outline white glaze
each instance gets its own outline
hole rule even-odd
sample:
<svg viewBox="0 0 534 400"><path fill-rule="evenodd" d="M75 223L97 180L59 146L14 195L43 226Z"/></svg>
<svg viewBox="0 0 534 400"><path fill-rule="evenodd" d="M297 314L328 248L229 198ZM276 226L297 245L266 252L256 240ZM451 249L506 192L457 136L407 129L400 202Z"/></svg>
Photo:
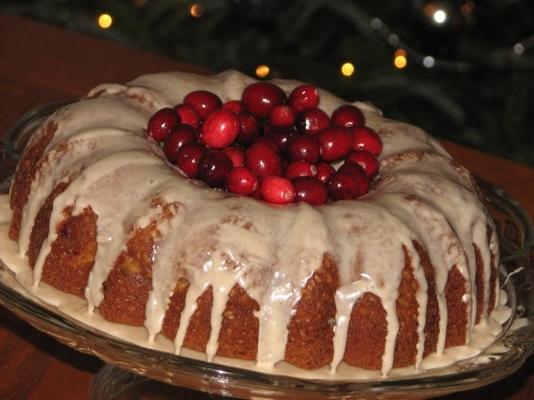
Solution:
<svg viewBox="0 0 534 400"><path fill-rule="evenodd" d="M396 299L405 259L403 245L412 260L413 273L418 283L418 339L416 369L422 364L427 285L413 241L419 241L427 250L434 268L440 317L440 329L437 352L439 358L444 352L447 312L443 294L448 273L456 265L468 283L466 299L469 305L468 337L474 329L476 302L474 243L480 249L485 271L483 316L482 323L489 326L486 303L489 296L490 257L492 252L498 264L498 250L494 232L490 232L490 246L486 241L492 224L476 195L468 173L453 163L447 153L434 139L418 128L383 118L376 109L364 103L356 103L365 113L367 124L378 132L384 144L380 175L370 193L359 201L341 201L317 208L303 204L274 207L249 198L236 197L209 189L186 179L165 162L159 148L143 138L147 120L155 110L179 103L188 92L200 88L216 92L224 100L239 98L244 87L254 80L236 72L228 71L209 78L177 72L143 76L126 85L101 85L91 91L86 99L61 110L50 118L58 124L41 169L32 185L29 201L24 208L19 243L20 255L26 254L35 215L52 189L63 180L75 177L66 190L55 199L48 238L44 242L34 270L34 288L39 285L42 268L56 237L56 227L64 217L63 209L74 205L73 216L89 207L97 214L97 256L85 293L90 312L103 301L102 286L134 227L144 227L159 216L151 204L155 198L179 205L170 221L157 224L161 235L153 268L153 283L146 309L146 325L151 343L160 331L170 296L179 278L186 278L190 284L175 341L175 352L181 353L188 322L196 308L196 299L209 285L213 287L212 329L206 352L209 361L216 355L222 315L230 290L238 282L260 306L257 367L268 371L284 359L288 324L308 278L319 268L325 254L332 255L338 269L340 285L335 298L337 311L335 324L334 355L329 371L334 375L343 358L350 312L358 298L365 292L375 293L381 300L387 316L388 330L381 371L384 376L392 369L397 330ZM321 107L330 113L344 101L321 90ZM276 81L285 91L291 90L298 82ZM69 146L69 152L62 154L60 146Z"/></svg>

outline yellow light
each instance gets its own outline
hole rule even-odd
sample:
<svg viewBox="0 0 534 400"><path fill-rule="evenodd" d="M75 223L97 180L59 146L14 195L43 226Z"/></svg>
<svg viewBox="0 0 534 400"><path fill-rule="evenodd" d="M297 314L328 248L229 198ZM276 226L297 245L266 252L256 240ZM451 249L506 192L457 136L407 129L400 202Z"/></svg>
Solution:
<svg viewBox="0 0 534 400"><path fill-rule="evenodd" d="M200 18L204 13L204 8L199 4L193 4L190 8L190 15L196 18Z"/></svg>
<svg viewBox="0 0 534 400"><path fill-rule="evenodd" d="M270 70L269 66L262 64L263 65L258 65L255 72L256 72L257 77L262 78L264 78L268 76L270 72Z"/></svg>
<svg viewBox="0 0 534 400"><path fill-rule="evenodd" d="M346 62L342 64L340 68L340 71L343 76L348 77L352 76L355 72L355 67L352 63L348 62Z"/></svg>
<svg viewBox="0 0 534 400"><path fill-rule="evenodd" d="M101 14L98 18L98 23L99 27L103 29L107 29L111 27L113 23L113 19L111 16L111 15L104 13L105 14Z"/></svg>
<svg viewBox="0 0 534 400"><path fill-rule="evenodd" d="M403 49L397 49L395 52L393 61L393 65L398 69L402 69L406 67L407 65L407 60L406 51Z"/></svg>

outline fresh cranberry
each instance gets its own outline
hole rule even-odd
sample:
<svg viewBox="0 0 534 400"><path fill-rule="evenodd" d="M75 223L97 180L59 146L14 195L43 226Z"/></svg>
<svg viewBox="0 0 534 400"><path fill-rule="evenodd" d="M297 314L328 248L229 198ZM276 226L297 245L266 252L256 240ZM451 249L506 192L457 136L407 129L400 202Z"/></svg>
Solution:
<svg viewBox="0 0 534 400"><path fill-rule="evenodd" d="M335 200L342 200L355 199L368 192L369 188L369 184L367 176L363 172L359 175L351 173L341 172L337 171L327 180L326 184L330 197Z"/></svg>
<svg viewBox="0 0 534 400"><path fill-rule="evenodd" d="M333 125L349 128L355 126L363 126L365 123L365 117L360 109L352 105L348 104L345 104L338 107L333 113L331 119Z"/></svg>
<svg viewBox="0 0 534 400"><path fill-rule="evenodd" d="M221 149L233 143L239 133L240 125L238 116L234 113L228 110L223 109L219 109L212 112L205 121L201 129L200 140L209 147L215 149Z"/></svg>
<svg viewBox="0 0 534 400"><path fill-rule="evenodd" d="M291 93L288 101L290 106L294 108L296 112L300 112L307 109L316 108L319 104L320 99L319 92L313 85L303 84L304 85L297 86Z"/></svg>
<svg viewBox="0 0 534 400"><path fill-rule="evenodd" d="M296 126L300 133L305 134L310 134L314 135L319 133L330 125L330 119L328 115L322 110L318 108L314 108L310 109L307 109L303 111L297 116L296 121Z"/></svg>
<svg viewBox="0 0 534 400"><path fill-rule="evenodd" d="M280 175L281 171L281 160L277 153L272 147L265 143L255 143L246 151L245 162L245 166L251 170L254 173L260 177L264 177L270 175Z"/></svg>
<svg viewBox="0 0 534 400"><path fill-rule="evenodd" d="M278 142L273 137L269 136L261 136L254 140L253 145L258 144L262 144L266 145L272 149L276 154L280 154L280 148Z"/></svg>
<svg viewBox="0 0 534 400"><path fill-rule="evenodd" d="M163 142L170 133L180 122L180 120L178 116L172 108L163 108L158 111L149 119L147 127L147 132L149 136L157 142Z"/></svg>
<svg viewBox="0 0 534 400"><path fill-rule="evenodd" d="M277 146L279 151L281 152L285 151L287 144L289 140L295 133L292 128L275 128L271 129L267 137L271 139L275 142Z"/></svg>
<svg viewBox="0 0 534 400"><path fill-rule="evenodd" d="M316 164L315 165L317 172L316 178L323 183L327 183L326 182L331 175L336 171L333 166L327 163L323 162L320 162Z"/></svg>
<svg viewBox="0 0 534 400"><path fill-rule="evenodd" d="M245 112L241 112L238 116L240 123L240 129L237 137L237 141L246 146L250 145L254 140L256 138L260 135L261 129L260 121L252 115Z"/></svg>
<svg viewBox="0 0 534 400"><path fill-rule="evenodd" d="M229 100L223 104L222 108L226 109L235 113L238 114L244 111L244 104L239 100Z"/></svg>
<svg viewBox="0 0 534 400"><path fill-rule="evenodd" d="M341 165L337 171L341 173L345 173L348 174L362 176L360 175L365 175L365 173L362 167L355 163L351 161L347 161L342 165Z"/></svg>
<svg viewBox="0 0 534 400"><path fill-rule="evenodd" d="M199 177L211 187L220 187L225 184L228 175L233 168L232 160L222 151L209 151L201 159L199 165Z"/></svg>
<svg viewBox="0 0 534 400"><path fill-rule="evenodd" d="M228 175L226 184L228 191L237 194L246 195L250 195L256 191L258 187L258 178L248 168L244 167L235 167Z"/></svg>
<svg viewBox="0 0 534 400"><path fill-rule="evenodd" d="M312 205L320 205L325 204L328 200L328 192L326 187L324 183L315 178L309 177L298 177L291 180L294 186L295 194L295 201L298 202L302 201Z"/></svg>
<svg viewBox="0 0 534 400"><path fill-rule="evenodd" d="M269 118L270 124L274 127L292 127L295 123L296 115L295 110L291 107L287 105L278 105L274 107L270 110Z"/></svg>
<svg viewBox="0 0 534 400"><path fill-rule="evenodd" d="M182 123L189 125L195 129L198 129L200 124L200 117L193 106L189 104L179 104L174 107L175 112L179 117Z"/></svg>
<svg viewBox="0 0 534 400"><path fill-rule="evenodd" d="M353 138L353 146L354 150L365 150L369 152L375 156L378 156L382 151L382 142L380 138L376 132L372 129L368 127L364 126L365 127L356 127L352 128Z"/></svg>
<svg viewBox="0 0 534 400"><path fill-rule="evenodd" d="M321 132L318 136L318 140L320 148L320 154L322 159L329 162L340 160L348 154L352 150L353 138L349 130L341 127L329 127Z"/></svg>
<svg viewBox="0 0 534 400"><path fill-rule="evenodd" d="M242 147L233 146L230 146L228 147L227 147L222 150L231 160L234 167L244 167L245 151Z"/></svg>
<svg viewBox="0 0 534 400"><path fill-rule="evenodd" d="M315 137L311 136L300 135L298 136L294 136L289 139L286 148L286 152L289 159L293 161L305 161L311 163L315 163L319 160L320 156L320 146L318 142Z"/></svg>
<svg viewBox="0 0 534 400"><path fill-rule="evenodd" d="M215 94L211 92L204 90L196 90L198 91L193 91L186 95L182 103L189 104L194 107L197 112L202 120L205 120L213 111L222 107L222 102L219 97Z"/></svg>
<svg viewBox="0 0 534 400"><path fill-rule="evenodd" d="M307 177L312 177L316 176L317 172L317 168L312 164L305 161L293 161L287 165L284 172L284 176L289 179L293 179L293 178L306 176Z"/></svg>
<svg viewBox="0 0 534 400"><path fill-rule="evenodd" d="M195 130L189 125L183 124L178 124L171 132L167 137L164 142L163 146L163 150L168 160L175 163L178 152L181 147L187 143L195 142L197 141L196 134Z"/></svg>
<svg viewBox="0 0 534 400"><path fill-rule="evenodd" d="M350 152L346 159L347 163L349 161L356 163L363 169L365 173L368 177L373 178L378 173L379 169L379 162L375 156L369 152L364 150L354 151Z"/></svg>
<svg viewBox="0 0 534 400"><path fill-rule="evenodd" d="M278 105L286 103L286 94L277 86L267 82L257 82L247 86L242 93L242 101L250 113L257 117L263 118L267 118L272 108Z"/></svg>
<svg viewBox="0 0 534 400"><path fill-rule="evenodd" d="M263 178L261 183L260 188L261 197L266 201L270 203L277 204L285 204L293 202L295 195L295 191L292 182L288 179L278 176L267 176Z"/></svg>
<svg viewBox="0 0 534 400"><path fill-rule="evenodd" d="M190 178L197 178L199 174L199 164L201 159L207 151L206 147L199 143L195 142L191 142L183 145L178 152L176 159L176 163L177 167L181 170Z"/></svg>

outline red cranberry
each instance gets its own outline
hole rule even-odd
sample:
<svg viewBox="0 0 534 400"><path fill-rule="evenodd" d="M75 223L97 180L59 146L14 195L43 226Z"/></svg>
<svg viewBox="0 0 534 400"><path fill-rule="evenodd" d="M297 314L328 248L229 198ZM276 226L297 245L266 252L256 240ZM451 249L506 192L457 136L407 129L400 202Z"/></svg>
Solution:
<svg viewBox="0 0 534 400"><path fill-rule="evenodd" d="M319 104L320 98L318 90L312 85L307 84L303 84L295 88L291 93L288 101L290 106L294 108L296 112L300 112L307 109L316 108Z"/></svg>
<svg viewBox="0 0 534 400"><path fill-rule="evenodd" d="M178 116L172 108L164 108L154 113L148 122L147 131L148 135L153 139L158 142L163 142L170 133L180 122L180 120Z"/></svg>
<svg viewBox="0 0 534 400"><path fill-rule="evenodd" d="M289 127L293 126L295 122L296 116L295 110L291 107L287 105L279 105L272 108L269 115L269 120L272 126L277 127Z"/></svg>
<svg viewBox="0 0 534 400"><path fill-rule="evenodd" d="M270 175L280 175L281 171L281 160L277 153L272 147L265 143L255 143L246 151L245 162L245 166L249 168L252 172L261 177L264 177Z"/></svg>
<svg viewBox="0 0 534 400"><path fill-rule="evenodd" d="M261 136L254 140L254 141L253 145L258 144L262 144L266 145L272 149L276 154L280 154L280 148L278 142L273 137L269 136Z"/></svg>
<svg viewBox="0 0 534 400"><path fill-rule="evenodd" d="M325 204L328 199L328 192L326 187L324 183L315 178L309 177L298 177L291 180L294 186L295 192L295 201L299 202L301 201L315 206Z"/></svg>
<svg viewBox="0 0 534 400"><path fill-rule="evenodd" d="M294 188L292 182L288 179L278 176L267 176L263 178L261 183L260 188L261 197L266 201L270 203L277 204L285 204L293 202L295 197L295 193Z"/></svg>
<svg viewBox="0 0 534 400"><path fill-rule="evenodd" d="M368 192L369 188L368 178L363 172L359 175L350 173L346 173L337 171L327 180L326 184L330 197L335 200L342 200L355 199Z"/></svg>
<svg viewBox="0 0 534 400"><path fill-rule="evenodd" d="M346 156L352 149L353 142L353 138L349 130L341 127L329 127L319 134L318 138L320 149L321 158L326 161L330 162L339 160Z"/></svg>
<svg viewBox="0 0 534 400"><path fill-rule="evenodd" d="M197 140L195 131L190 125L182 124L178 124L172 131L164 141L163 150L168 160L174 163L176 162L176 158L179 150L184 144L198 141Z"/></svg>
<svg viewBox="0 0 534 400"><path fill-rule="evenodd" d="M355 126L363 126L365 123L365 117L360 109L352 105L349 104L345 104L338 107L333 113L331 119L333 125L349 128Z"/></svg>
<svg viewBox="0 0 534 400"><path fill-rule="evenodd" d="M315 164L316 170L317 168L317 173L316 178L323 183L327 183L326 182L331 175L336 171L333 166L327 163L323 162L318 162L320 163Z"/></svg>
<svg viewBox="0 0 534 400"><path fill-rule="evenodd" d="M375 156L369 152L364 150L359 151L353 151L347 156L346 161L350 161L355 163L359 165L363 169L365 173L368 177L372 178L378 173L379 169L379 162Z"/></svg>
<svg viewBox="0 0 534 400"><path fill-rule="evenodd" d="M181 170L190 178L197 178L199 174L199 164L200 160L207 151L206 147L199 143L195 142L191 142L183 145L178 152L176 159L176 163L177 167Z"/></svg>
<svg viewBox="0 0 534 400"><path fill-rule="evenodd" d="M228 175L233 168L232 160L222 151L209 151L201 159L199 165L199 177L211 187L220 187L225 184Z"/></svg>
<svg viewBox="0 0 534 400"><path fill-rule="evenodd" d="M222 108L233 112L237 114L238 114L244 111L244 104L239 100L229 100L223 104Z"/></svg>
<svg viewBox="0 0 534 400"><path fill-rule="evenodd" d="M300 133L305 134L310 134L314 135L319 133L330 125L330 119L328 115L322 110L318 108L314 108L305 110L299 114L296 119L296 125Z"/></svg>
<svg viewBox="0 0 534 400"><path fill-rule="evenodd" d="M317 173L317 169L314 165L304 161L294 161L289 163L284 172L285 177L289 179L293 179L293 178L306 176L307 177L314 177Z"/></svg>
<svg viewBox="0 0 534 400"><path fill-rule="evenodd" d="M343 173L354 175L359 175L357 176L365 175L365 173L362 167L355 163L351 161L346 161L338 170L338 172Z"/></svg>
<svg viewBox="0 0 534 400"><path fill-rule="evenodd" d="M179 104L174 107L175 112L179 117L182 123L189 125L195 129L198 129L200 122L200 117L193 106L189 104Z"/></svg>
<svg viewBox="0 0 534 400"><path fill-rule="evenodd" d="M196 90L198 91L193 91L186 95L182 103L189 104L194 107L197 112L202 120L204 120L215 110L222 107L222 102L219 97L215 94L211 92L204 90Z"/></svg>
<svg viewBox="0 0 534 400"><path fill-rule="evenodd" d="M223 148L231 144L236 138L239 132L240 126L238 116L233 112L223 109L219 109L212 112L205 121L202 128L199 140L211 148L218 149Z"/></svg>
<svg viewBox="0 0 534 400"><path fill-rule="evenodd" d="M246 195L250 195L256 191L258 187L258 179L248 168L244 167L237 167L232 170L228 175L226 184L228 191L237 194Z"/></svg>
<svg viewBox="0 0 534 400"><path fill-rule="evenodd" d="M260 122L255 117L250 114L243 112L238 115L240 123L240 128L239 133L237 137L237 141L247 146L251 144L254 140L256 138L260 135L260 131L261 127Z"/></svg>
<svg viewBox="0 0 534 400"><path fill-rule="evenodd" d="M227 147L222 150L231 160L234 167L244 167L245 151L242 147L230 146L231 147Z"/></svg>
<svg viewBox="0 0 534 400"><path fill-rule="evenodd" d="M378 156L382 151L382 142L380 138L376 132L372 129L364 126L365 127L356 127L352 128L353 138L353 146L354 150L364 150L368 151L375 156Z"/></svg>
<svg viewBox="0 0 534 400"><path fill-rule="evenodd" d="M285 151L288 142L290 138L294 135L294 131L290 128L274 128L276 129L271 129L267 137L273 140L276 144L279 151Z"/></svg>
<svg viewBox="0 0 534 400"><path fill-rule="evenodd" d="M301 136L294 136L289 139L286 148L286 152L289 159L293 161L305 161L311 163L315 163L319 160L320 156L320 146L315 137L309 136L299 135Z"/></svg>
<svg viewBox="0 0 534 400"><path fill-rule="evenodd" d="M263 118L267 118L272 108L278 105L286 103L286 94L277 86L267 82L257 82L247 86L242 93L242 101L250 113L257 117Z"/></svg>

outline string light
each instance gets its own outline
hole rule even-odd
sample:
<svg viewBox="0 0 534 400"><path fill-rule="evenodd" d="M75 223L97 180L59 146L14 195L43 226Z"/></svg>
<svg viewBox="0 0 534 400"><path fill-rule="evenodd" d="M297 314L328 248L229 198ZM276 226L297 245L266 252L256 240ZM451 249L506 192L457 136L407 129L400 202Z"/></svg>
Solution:
<svg viewBox="0 0 534 400"><path fill-rule="evenodd" d="M256 70L255 72L257 77L262 78L264 78L268 76L270 72L270 69L268 65L263 64L256 66Z"/></svg>
<svg viewBox="0 0 534 400"><path fill-rule="evenodd" d="M423 59L423 66L427 68L431 68L434 67L435 63L435 61L434 57L430 56L425 56Z"/></svg>
<svg viewBox="0 0 534 400"><path fill-rule="evenodd" d="M432 16L433 20L438 24L442 24L446 22L447 18L447 14L445 10L441 9L439 9L435 11Z"/></svg>
<svg viewBox="0 0 534 400"><path fill-rule="evenodd" d="M474 2L472 1L466 1L460 8L461 13L465 16L467 16L473 13L476 7Z"/></svg>
<svg viewBox="0 0 534 400"><path fill-rule="evenodd" d="M111 27L113 23L113 19L112 16L106 13L102 13L104 14L99 15L97 22L98 22L99 27L103 29L107 29Z"/></svg>
<svg viewBox="0 0 534 400"><path fill-rule="evenodd" d="M404 69L407 65L407 60L406 51L403 49L397 49L394 54L393 65L398 69Z"/></svg>
<svg viewBox="0 0 534 400"><path fill-rule="evenodd" d="M340 70L341 74L346 77L351 77L355 72L355 67L352 63L348 62L346 62L341 65Z"/></svg>
<svg viewBox="0 0 534 400"><path fill-rule="evenodd" d="M201 18L204 13L204 8L199 4L193 4L190 8L190 15L196 18Z"/></svg>

